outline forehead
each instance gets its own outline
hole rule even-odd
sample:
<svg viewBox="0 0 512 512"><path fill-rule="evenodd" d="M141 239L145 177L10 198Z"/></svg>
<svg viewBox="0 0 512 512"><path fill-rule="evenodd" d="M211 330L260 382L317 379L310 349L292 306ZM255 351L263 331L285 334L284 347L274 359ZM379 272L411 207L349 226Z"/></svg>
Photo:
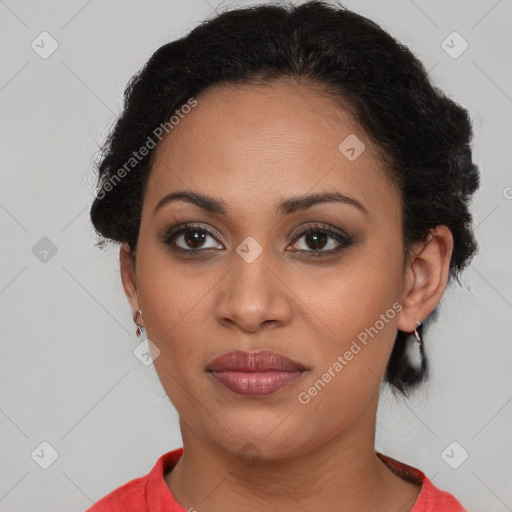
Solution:
<svg viewBox="0 0 512 512"><path fill-rule="evenodd" d="M196 98L198 104L175 125L159 144L148 183L145 203L156 204L161 196L178 189L188 189L225 198L227 203L243 205L254 202L256 198L265 203L277 204L279 197L316 190L337 190L343 193L356 195L372 209L375 202L384 199L386 191L392 196L394 191L390 189L377 149L351 115L329 96L315 87L296 83L277 81L263 85L239 85L223 84L212 87Z"/></svg>

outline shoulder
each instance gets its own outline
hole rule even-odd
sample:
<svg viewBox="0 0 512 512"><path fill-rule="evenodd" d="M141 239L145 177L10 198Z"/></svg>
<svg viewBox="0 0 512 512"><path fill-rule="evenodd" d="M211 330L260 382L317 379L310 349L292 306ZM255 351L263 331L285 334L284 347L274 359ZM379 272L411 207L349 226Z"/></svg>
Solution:
<svg viewBox="0 0 512 512"><path fill-rule="evenodd" d="M421 484L421 491L415 504L411 512L467 512L456 498L451 494L434 486L428 477L421 470L378 452L377 456L396 474L407 481Z"/></svg>
<svg viewBox="0 0 512 512"><path fill-rule="evenodd" d="M425 477L422 492L420 496L421 500L416 505L412 512L468 512L457 499L451 494L434 486L430 480Z"/></svg>
<svg viewBox="0 0 512 512"><path fill-rule="evenodd" d="M91 506L86 512L142 512L147 510L146 505L147 501L146 496L146 491L148 475L142 477L136 478L115 489Z"/></svg>
<svg viewBox="0 0 512 512"><path fill-rule="evenodd" d="M163 478L164 474L174 466L182 455L183 448L179 448L161 455L149 473L145 475L133 479L115 489L88 508L85 512L147 512L158 509L162 506L166 509L171 510L175 510L176 504Z"/></svg>

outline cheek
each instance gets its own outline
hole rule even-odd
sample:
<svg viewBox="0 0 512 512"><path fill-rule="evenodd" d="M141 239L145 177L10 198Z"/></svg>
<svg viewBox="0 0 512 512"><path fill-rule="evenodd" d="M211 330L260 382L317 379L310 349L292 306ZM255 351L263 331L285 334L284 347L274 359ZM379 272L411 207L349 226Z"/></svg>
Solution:
<svg viewBox="0 0 512 512"><path fill-rule="evenodd" d="M397 311L393 309L386 314L399 298L402 280L400 255L390 244L383 248L368 243L348 253L346 258L340 260L340 264L329 269L317 269L301 273L300 277L295 277L297 289L302 289L301 297L310 311L311 321L317 323L314 317L321 319L324 325L323 333L331 339L346 342L356 337L367 328L374 325L381 315L385 315L393 323ZM388 321L384 329L379 321L379 329L388 330Z"/></svg>
<svg viewBox="0 0 512 512"><path fill-rule="evenodd" d="M357 408L370 399L378 388L386 368L396 335L396 322L401 306L398 302L401 279L401 262L399 252L390 240L385 246L384 242L365 245L326 276L317 275L315 279L309 280L305 311L314 311L307 323L311 325L319 325L312 334L316 344L316 365L305 386L300 390L306 392L305 401L311 400L311 411L321 404L335 410ZM318 322L315 318L320 318L322 322Z"/></svg>
<svg viewBox="0 0 512 512"><path fill-rule="evenodd" d="M160 349L163 361L168 359L174 368L177 360L189 363L194 355L200 354L199 342L207 343L204 336L205 309L209 293L220 277L200 265L177 263L168 255L157 254L157 250L151 254L148 250L147 254L141 254L138 264L139 296L147 312L144 316L148 324L147 335Z"/></svg>
<svg viewBox="0 0 512 512"><path fill-rule="evenodd" d="M208 273L200 274L191 272L183 265L177 265L168 258L151 258L152 264L145 266L140 261L140 297L148 312L144 316L147 323L147 336L159 348L159 355L154 361L155 370L167 395L177 410L185 417L193 417L196 413L197 404L201 402L197 379L202 374L206 363L205 348L213 341L206 338L209 331L205 330L206 304L209 299L208 293L217 281Z"/></svg>

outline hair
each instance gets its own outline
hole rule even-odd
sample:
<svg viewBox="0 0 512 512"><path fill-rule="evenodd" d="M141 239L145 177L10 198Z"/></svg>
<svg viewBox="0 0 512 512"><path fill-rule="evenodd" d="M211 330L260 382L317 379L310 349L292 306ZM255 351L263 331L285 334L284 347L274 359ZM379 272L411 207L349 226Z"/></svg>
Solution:
<svg viewBox="0 0 512 512"><path fill-rule="evenodd" d="M386 175L399 191L402 205L402 225L405 251L416 241L426 241L432 228L444 224L450 229L454 242L448 278L449 283L464 269L477 249L469 206L472 194L478 189L480 177L471 153L472 127L468 112L431 83L425 68L406 46L401 44L374 22L341 6L335 6L323 1L310 1L297 6L267 4L229 10L204 21L184 37L161 46L129 81L124 92L124 107L100 151L97 167L97 192L90 211L91 220L98 235L104 238L97 245L103 246L106 241L128 243L132 253L136 251L144 194L158 144L151 137L169 129L169 119L193 98L212 86L223 84L267 84L274 80L287 79L319 86L351 113L385 158ZM423 348L421 367L414 366L407 354L409 333L398 330L384 380L407 397L408 391L427 378L428 364ZM435 309L416 330L422 337L424 327L438 314ZM135 160L133 155L143 147L149 148L150 139L153 147ZM127 169L127 161L135 170Z"/></svg>

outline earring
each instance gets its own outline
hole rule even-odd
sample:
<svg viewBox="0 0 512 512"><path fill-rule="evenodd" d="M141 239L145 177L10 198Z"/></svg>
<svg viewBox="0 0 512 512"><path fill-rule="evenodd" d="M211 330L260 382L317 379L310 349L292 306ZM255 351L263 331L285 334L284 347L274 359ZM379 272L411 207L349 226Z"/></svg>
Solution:
<svg viewBox="0 0 512 512"><path fill-rule="evenodd" d="M418 348L421 354L422 348L422 344L421 339L418 333L416 328L415 328L413 332L418 342ZM417 322L417 323L416 327L419 327L421 324L421 322Z"/></svg>
<svg viewBox="0 0 512 512"><path fill-rule="evenodd" d="M143 334L144 328L143 326L138 324L137 322L137 318L140 316L142 319L142 313L140 309L139 309L134 319L134 323L135 322L137 326L136 333L137 337L139 337Z"/></svg>

